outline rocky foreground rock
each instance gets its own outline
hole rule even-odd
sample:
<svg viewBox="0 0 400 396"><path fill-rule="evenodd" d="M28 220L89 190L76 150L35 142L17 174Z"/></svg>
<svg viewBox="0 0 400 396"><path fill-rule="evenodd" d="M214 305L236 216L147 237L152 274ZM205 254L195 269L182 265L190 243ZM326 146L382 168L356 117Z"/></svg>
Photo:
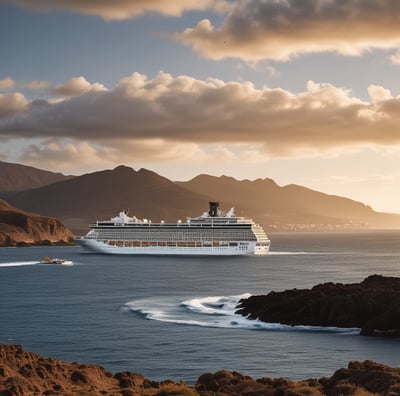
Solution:
<svg viewBox="0 0 400 396"><path fill-rule="evenodd" d="M296 289L279 292L271 292L267 295L253 296L240 301L237 312L247 317L269 323L278 323L293 326L297 325L316 326L330 326L344 328L361 328L360 335L373 335L380 334L400 336L400 278L371 275L359 283L350 284L332 283L319 284L311 289L300 290Z"/></svg>
<svg viewBox="0 0 400 396"><path fill-rule="evenodd" d="M251 396L285 396L308 395L315 396L322 395L333 396L346 395L369 396L378 395L391 396L400 395L400 368L393 368L370 361L349 363L348 368L338 369L331 378L310 379L299 381L293 381L282 378L275 379L267 378L253 379L237 372L221 371L201 375L194 387L182 382L176 382L169 380L158 382L147 379L140 374L132 372L124 372L113 374L102 367L92 364L70 363L24 351L21 346L0 344L0 396L32 396L36 395L57 396L134 396L138 395L149 396L170 396L175 395L189 396L193 395L210 396L246 395Z"/></svg>
<svg viewBox="0 0 400 396"><path fill-rule="evenodd" d="M47 217L25 212L13 207L3 200L0 199L0 247L5 246L21 246L40 245L63 244L69 244L73 243L73 233L65 227L58 219Z"/></svg>

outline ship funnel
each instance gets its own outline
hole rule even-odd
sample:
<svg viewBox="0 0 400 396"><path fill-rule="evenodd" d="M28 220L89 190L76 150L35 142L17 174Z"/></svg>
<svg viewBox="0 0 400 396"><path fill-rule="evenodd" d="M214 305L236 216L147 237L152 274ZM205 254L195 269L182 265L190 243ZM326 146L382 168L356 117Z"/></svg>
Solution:
<svg viewBox="0 0 400 396"><path fill-rule="evenodd" d="M214 217L218 216L219 208L218 210L219 204L219 202L209 202L209 211L208 213L210 217Z"/></svg>

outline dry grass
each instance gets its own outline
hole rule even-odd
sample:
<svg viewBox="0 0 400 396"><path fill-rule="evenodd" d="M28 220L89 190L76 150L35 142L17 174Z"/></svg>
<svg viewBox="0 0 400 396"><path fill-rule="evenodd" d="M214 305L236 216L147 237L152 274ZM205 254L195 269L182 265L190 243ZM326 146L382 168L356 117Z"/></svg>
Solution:
<svg viewBox="0 0 400 396"><path fill-rule="evenodd" d="M323 394L318 388L309 386L301 383L299 384L294 384L294 386L292 386L286 391L285 395L296 396L304 395L305 396L324 396L324 392Z"/></svg>
<svg viewBox="0 0 400 396"><path fill-rule="evenodd" d="M180 384L171 384L163 385L160 391L159 391L154 395L157 396L197 396L199 395L194 389L183 383L178 383Z"/></svg>

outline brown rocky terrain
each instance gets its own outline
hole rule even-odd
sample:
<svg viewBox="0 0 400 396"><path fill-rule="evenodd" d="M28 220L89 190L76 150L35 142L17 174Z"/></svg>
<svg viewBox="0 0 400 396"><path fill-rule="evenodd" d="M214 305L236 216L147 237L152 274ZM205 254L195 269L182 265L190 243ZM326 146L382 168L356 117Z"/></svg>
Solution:
<svg viewBox="0 0 400 396"><path fill-rule="evenodd" d="M349 363L348 367L337 370L330 378L310 379L299 381L293 381L283 378L274 379L268 378L253 379L237 372L221 371L201 375L193 387L183 382L176 382L169 380L158 382L147 379L140 374L132 372L124 372L113 374L102 367L92 364L70 363L24 351L21 346L0 344L0 396L32 396L36 395L85 396L153 396L190 396L194 395L213 396L245 395L250 396L284 396L311 395L342 396L346 395L365 396L382 395L391 396L400 395L400 368L393 368L370 361Z"/></svg>
<svg viewBox="0 0 400 396"><path fill-rule="evenodd" d="M73 243L73 233L65 227L58 219L47 217L25 212L13 207L3 200L0 199L0 246L19 246L40 245L63 244L69 244Z"/></svg>
<svg viewBox="0 0 400 396"><path fill-rule="evenodd" d="M252 319L258 319L264 322L273 323L279 323L293 326L297 325L316 326L329 326L345 328L361 328L360 334L365 335L383 334L400 336L400 278L371 275L360 283L349 284L333 283L326 283L315 286L311 289L300 290L296 289L279 292L272 291L267 295L254 296L241 300L237 312Z"/></svg>

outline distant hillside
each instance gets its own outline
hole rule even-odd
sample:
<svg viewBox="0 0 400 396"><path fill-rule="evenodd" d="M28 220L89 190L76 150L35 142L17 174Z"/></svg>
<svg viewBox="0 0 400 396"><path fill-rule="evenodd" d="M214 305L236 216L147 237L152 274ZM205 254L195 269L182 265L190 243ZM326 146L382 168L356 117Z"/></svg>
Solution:
<svg viewBox="0 0 400 396"><path fill-rule="evenodd" d="M38 188L17 193L9 197L11 203L26 210L60 218L66 225L77 233L87 232L88 224L100 220L109 219L125 209L130 209L130 215L134 215L140 218L147 218L153 221L176 221L180 219L185 220L187 216L196 216L207 210L209 198L192 192L185 189L151 171L144 169L137 171L128 167L120 166L112 170L106 170L87 174L68 180Z"/></svg>
<svg viewBox="0 0 400 396"><path fill-rule="evenodd" d="M212 191L214 196L224 202L235 202L236 214L250 216L256 219L268 229L275 228L288 230L301 228L312 229L314 224L316 229L327 228L360 228L368 226L373 227L400 227L400 216L375 212L371 207L350 199L326 194L296 185L278 186L273 180L266 178L252 181L246 180L239 181L231 177L224 176L218 177L206 175L200 175L187 182L175 182L180 186L197 193L204 191Z"/></svg>
<svg viewBox="0 0 400 396"><path fill-rule="evenodd" d="M228 176L217 177L206 175L200 175L187 182L174 182L151 171L144 169L137 171L124 165L111 170L106 170L90 173L32 189L11 193L0 193L0 197L5 198L14 205L27 211L58 218L68 227L77 234L86 233L89 223L113 217L123 210L130 209L130 214L157 222L161 220L170 221L185 220L187 216L196 217L208 209L208 201L220 201L222 210L227 211L234 205L236 214L251 217L264 226L267 231L276 230L284 231L377 228L400 228L400 215L377 213L370 207L350 199L326 194L297 185L279 186L271 179L244 180L240 181Z"/></svg>
<svg viewBox="0 0 400 396"><path fill-rule="evenodd" d="M67 244L72 243L73 235L59 220L25 212L13 207L3 200L0 199L0 246L26 245L49 244Z"/></svg>
<svg viewBox="0 0 400 396"><path fill-rule="evenodd" d="M16 191L20 191L39 187L60 181L72 178L74 176L64 176L63 174L42 170L32 167L23 165L4 162L0 161L0 192Z"/></svg>

